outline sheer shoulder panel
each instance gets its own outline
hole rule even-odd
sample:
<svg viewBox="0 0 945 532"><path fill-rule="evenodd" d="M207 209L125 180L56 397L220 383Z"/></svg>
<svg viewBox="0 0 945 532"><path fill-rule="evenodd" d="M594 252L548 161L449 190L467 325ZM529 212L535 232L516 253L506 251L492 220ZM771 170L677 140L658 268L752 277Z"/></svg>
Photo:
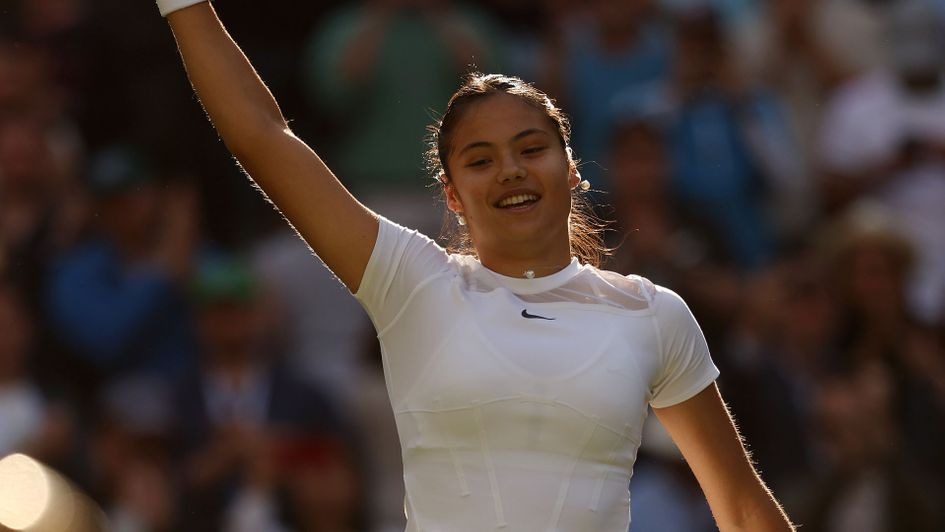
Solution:
<svg viewBox="0 0 945 532"><path fill-rule="evenodd" d="M637 276L624 276L614 272L584 266L580 272L562 285L543 292L531 294L516 294L520 299L529 303L546 303L567 302L585 304L602 305L617 309L632 311L640 311L650 309L656 293L656 286L647 279ZM473 260L459 262L467 290L484 293L490 292L502 286L502 282L493 275L489 275Z"/></svg>
<svg viewBox="0 0 945 532"><path fill-rule="evenodd" d="M542 293L518 296L523 300L530 303L573 302L574 303L602 305L621 310L640 311L648 309L655 294L655 287L649 281L637 276L626 277L616 273L586 267L582 272L560 287Z"/></svg>

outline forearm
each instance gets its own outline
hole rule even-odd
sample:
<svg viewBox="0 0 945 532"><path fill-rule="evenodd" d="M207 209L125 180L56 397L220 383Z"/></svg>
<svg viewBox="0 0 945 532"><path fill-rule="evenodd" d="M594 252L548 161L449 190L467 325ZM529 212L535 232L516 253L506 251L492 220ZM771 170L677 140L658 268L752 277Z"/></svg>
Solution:
<svg viewBox="0 0 945 532"><path fill-rule="evenodd" d="M726 474L722 476L708 477L701 475L700 482L720 532L794 532L793 526L780 505L757 473L744 448L733 424L728 422L739 445L716 450L713 458L723 464Z"/></svg>
<svg viewBox="0 0 945 532"><path fill-rule="evenodd" d="M701 486L717 524L721 532L793 532L795 528L757 474L745 451L742 440L714 384L685 402L670 407L654 410L681 450Z"/></svg>
<svg viewBox="0 0 945 532"><path fill-rule="evenodd" d="M721 532L795 532L794 527L783 510L767 489L758 481L758 488L738 501L727 510L717 510L714 506L712 509Z"/></svg>
<svg viewBox="0 0 945 532"><path fill-rule="evenodd" d="M161 8L168 17L190 80L205 109L225 143L247 173L325 263L352 292L357 291L364 270L373 250L378 230L377 218L349 193L311 148L291 132L275 100L242 52L225 30L209 3L205 2L177 10ZM188 3L193 0L158 0L159 6Z"/></svg>
<svg viewBox="0 0 945 532"><path fill-rule="evenodd" d="M223 27L208 1L168 14L168 20L173 31L187 74L204 108L218 132L231 151L237 156L257 143L260 138L275 129L287 129L286 122L273 96L257 74L244 54Z"/></svg>

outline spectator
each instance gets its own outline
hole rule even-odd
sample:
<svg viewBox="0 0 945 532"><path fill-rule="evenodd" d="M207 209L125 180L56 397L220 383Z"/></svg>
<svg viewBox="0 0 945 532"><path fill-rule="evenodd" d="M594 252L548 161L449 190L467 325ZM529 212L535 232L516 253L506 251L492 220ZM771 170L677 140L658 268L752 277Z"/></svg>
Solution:
<svg viewBox="0 0 945 532"><path fill-rule="evenodd" d="M913 315L907 303L907 281L915 253L904 233L898 230L893 219L877 206L861 203L838 221L831 237L833 282L838 289L840 307L843 313L839 331L839 354L832 361L835 370L845 375L856 372L863 366L878 364L889 374L892 395L889 400L897 433L913 455L920 458L926 468L945 478L945 405L938 383L942 382L945 357L935 333Z"/></svg>
<svg viewBox="0 0 945 532"><path fill-rule="evenodd" d="M312 260L311 249L292 231L281 227L255 242L252 256L253 266L261 281L270 289L280 314L278 318L278 333L284 342L285 362L317 382L344 405L361 393L355 385L362 334L369 321L364 312L347 290L320 261Z"/></svg>
<svg viewBox="0 0 945 532"><path fill-rule="evenodd" d="M836 44L838 38L858 42L865 39L857 37L859 22L866 16L861 2L794 0L774 0L760 6L757 13L733 35L741 70L752 80L765 80L769 87L784 103L786 120L798 148L794 150L776 150L771 153L772 163L779 171L773 174L780 185L774 212L779 227L790 236L800 236L813 224L820 211L818 184L817 132L820 126L823 104L837 86L856 74L868 46L861 45L855 56L844 55Z"/></svg>
<svg viewBox="0 0 945 532"><path fill-rule="evenodd" d="M733 414L751 447L753 458L765 466L761 474L773 487L786 493L785 504L790 510L791 494L803 488L816 466L814 446L810 435L810 423L813 413L812 403L832 358L836 356L836 340L839 311L825 274L808 251L802 250L754 276L745 285L737 316L727 329L723 352L730 365L724 384Z"/></svg>
<svg viewBox="0 0 945 532"><path fill-rule="evenodd" d="M895 530L921 532L941 530L941 524L933 506L934 494L929 492L924 476L912 464L908 452L901 446L894 420L892 376L880 365L866 364L847 376L829 380L819 395L816 406L816 424L827 462L821 466L806 493L808 501L806 510L798 512L798 520L811 532L881 532Z"/></svg>
<svg viewBox="0 0 945 532"><path fill-rule="evenodd" d="M0 428L0 457L16 452L27 453L39 459L58 465L68 452L72 434L71 422L64 408L52 404L27 372L27 360L33 353L33 329L30 317L15 287L0 277Z"/></svg>
<svg viewBox="0 0 945 532"><path fill-rule="evenodd" d="M675 196L670 188L673 169L665 132L654 119L640 117L617 126L607 160L613 189L609 199L614 208L617 224L615 253L611 260L611 267L623 273L641 275L657 283L676 287L700 316L705 316L701 323L711 343L715 330L730 318L739 298L740 282L732 267L732 258L718 229Z"/></svg>
<svg viewBox="0 0 945 532"><path fill-rule="evenodd" d="M35 313L40 306L38 299L42 293L48 264L76 242L85 223L86 205L79 192L76 180L80 161L78 143L67 125L61 127L45 122L41 117L24 113L17 113L4 117L0 116L0 247L5 247L8 255L9 273L28 292L30 311Z"/></svg>
<svg viewBox="0 0 945 532"><path fill-rule="evenodd" d="M191 264L191 257L198 235L195 193L184 185L159 188L154 171L140 155L128 148L113 147L97 155L90 173L90 183L94 196L95 228L83 241L54 264L49 282L48 305L51 324L59 339L72 348L73 355L87 370L87 383L76 383L79 389L94 392L96 385L119 374L149 371L173 378L193 359L194 344L188 310L183 292Z"/></svg>
<svg viewBox="0 0 945 532"><path fill-rule="evenodd" d="M773 0L757 4L754 14L733 30L732 37L744 66L755 77L762 76L770 81L774 87L794 95L789 104L800 103L803 96L824 96L838 84L862 72L878 68L887 61L883 47L883 21L886 16L884 1L858 0ZM813 113L809 101L802 108ZM805 121L815 117L808 116L801 119Z"/></svg>
<svg viewBox="0 0 945 532"><path fill-rule="evenodd" d="M317 390L281 365L265 343L265 318L256 282L246 265L237 259L222 256L204 258L195 274L192 290L198 306L197 318L201 349L200 367L183 381L175 397L181 413L180 434L184 465L184 530L253 530L262 523L273 527L307 523L310 511L327 508L299 508L290 498L300 496L297 483L309 485L311 471L333 471L336 483L333 490L319 490L321 495L339 497L330 522L353 524L357 507L350 499L358 495L357 477L350 477L352 449L335 446L349 443L341 420L335 412L334 406ZM292 495L288 500L278 496L287 489ZM281 511L287 504L295 513ZM329 514L317 516L329 521Z"/></svg>
<svg viewBox="0 0 945 532"><path fill-rule="evenodd" d="M176 477L171 442L174 428L171 398L166 383L151 376L139 374L124 376L106 385L100 394L96 418L90 444L90 459L91 490L107 513L110 521L109 529L118 532L168 532L179 529L178 520L186 517L180 514L176 491Z"/></svg>
<svg viewBox="0 0 945 532"><path fill-rule="evenodd" d="M36 44L26 41L14 32L0 31L0 117L13 112L26 113L50 121L60 116L64 110L66 96L52 83L54 66L50 51Z"/></svg>
<svg viewBox="0 0 945 532"><path fill-rule="evenodd" d="M312 438L281 445L274 467L282 478L280 491L284 492L285 520L279 520L275 514L271 498L260 497L258 492L244 491L228 508L225 527L227 532L272 532L282 530L296 530L300 532L351 532L357 530L366 530L363 518L357 517L361 502L358 497L359 485L351 452L339 441L329 438ZM288 529L284 523L289 523Z"/></svg>
<svg viewBox="0 0 945 532"><path fill-rule="evenodd" d="M0 117L0 276L6 275L21 290L28 321L35 330L32 342L32 354L26 362L32 375L47 394L58 395L69 392L72 365L51 335L44 300L50 265L74 245L80 236L88 217L86 201L79 189L76 177L80 167L79 146L71 128L63 122L52 126L41 117L22 113Z"/></svg>
<svg viewBox="0 0 945 532"><path fill-rule="evenodd" d="M921 2L908 1L894 8L890 31L892 67L867 72L837 91L827 106L820 138L820 156L827 174L823 184L828 205L837 210L859 198L869 198L881 202L899 222L917 254L915 268L909 280L909 305L915 316L932 323L945 315L945 224L945 150L945 79L941 60L943 24L929 6Z"/></svg>
<svg viewBox="0 0 945 532"><path fill-rule="evenodd" d="M394 193L417 195L421 190L426 204L433 202L421 184L424 172L422 159L417 154L422 153L425 129L430 120L432 102L446 102L458 77L472 66L491 71L496 65L498 56L498 29L489 16L461 2L449 0L372 0L367 2L350 4L329 15L313 33L303 68L312 100L336 116L343 131L333 152L338 161L334 165L351 189L379 198ZM400 208L416 218L416 210L408 205Z"/></svg>
<svg viewBox="0 0 945 532"><path fill-rule="evenodd" d="M778 248L777 232L768 209L774 183L773 176L778 170L767 163L790 158L790 152L773 157L780 150L791 150L793 145L784 123L779 101L770 93L739 78L716 14L709 9L686 12L677 20L675 73L671 93L676 107L670 131L671 152L675 163L673 185L675 194L719 227L738 267L744 270L755 269L769 261Z"/></svg>
<svg viewBox="0 0 945 532"><path fill-rule="evenodd" d="M48 72L57 106L49 110L73 114L82 108L86 102L81 101L81 88L90 83L89 73L86 67L90 59L88 47L86 16L88 11L88 0L19 0L18 5L18 25L25 40L42 49L48 60Z"/></svg>
<svg viewBox="0 0 945 532"><path fill-rule="evenodd" d="M585 164L581 174L600 189L610 189L606 172L602 171L608 141L620 116L629 116L658 99L671 70L671 36L655 14L652 0L593 0L584 11L575 4L558 11L557 29L551 35L554 54L547 78L549 92L565 102L564 107L571 109L575 153Z"/></svg>

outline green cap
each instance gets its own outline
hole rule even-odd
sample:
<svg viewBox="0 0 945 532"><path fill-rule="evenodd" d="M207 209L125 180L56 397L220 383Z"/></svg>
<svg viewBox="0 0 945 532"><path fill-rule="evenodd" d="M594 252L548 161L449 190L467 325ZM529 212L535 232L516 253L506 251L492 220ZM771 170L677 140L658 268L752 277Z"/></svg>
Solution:
<svg viewBox="0 0 945 532"><path fill-rule="evenodd" d="M112 145L98 152L91 161L87 182L91 191L98 195L106 195L124 192L146 183L153 181L155 177L155 171L151 162L140 150L128 145Z"/></svg>
<svg viewBox="0 0 945 532"><path fill-rule="evenodd" d="M244 261L233 257L215 256L200 261L191 284L191 291L197 303L203 305L216 303L243 302L251 301L256 295L256 283L249 265Z"/></svg>

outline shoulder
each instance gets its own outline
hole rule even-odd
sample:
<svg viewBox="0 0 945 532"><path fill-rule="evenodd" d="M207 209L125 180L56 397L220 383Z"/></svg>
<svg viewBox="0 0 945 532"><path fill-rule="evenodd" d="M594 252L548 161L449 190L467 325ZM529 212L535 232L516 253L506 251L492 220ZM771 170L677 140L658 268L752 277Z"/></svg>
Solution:
<svg viewBox="0 0 945 532"><path fill-rule="evenodd" d="M673 321L691 315L688 306L682 297L670 288L656 284L644 277L637 275L625 275L612 271L589 267L587 269L600 280L596 290L606 287L613 291L619 299L609 298L613 303L622 302L621 306L629 310L640 310L647 309L660 321Z"/></svg>
<svg viewBox="0 0 945 532"><path fill-rule="evenodd" d="M447 252L433 240L417 230L408 228L380 216L378 217L379 229L372 255L371 260L389 265L403 261L429 266L436 265L441 269L450 261Z"/></svg>
<svg viewBox="0 0 945 532"><path fill-rule="evenodd" d="M594 268L590 268L605 282L609 285L650 301L654 298L659 287L647 278L633 274L625 275L609 270Z"/></svg>
<svg viewBox="0 0 945 532"><path fill-rule="evenodd" d="M611 271L585 265L583 277L588 281L582 283L581 289L605 304L631 311L651 311L654 306L659 287L648 279L638 275L626 275Z"/></svg>

